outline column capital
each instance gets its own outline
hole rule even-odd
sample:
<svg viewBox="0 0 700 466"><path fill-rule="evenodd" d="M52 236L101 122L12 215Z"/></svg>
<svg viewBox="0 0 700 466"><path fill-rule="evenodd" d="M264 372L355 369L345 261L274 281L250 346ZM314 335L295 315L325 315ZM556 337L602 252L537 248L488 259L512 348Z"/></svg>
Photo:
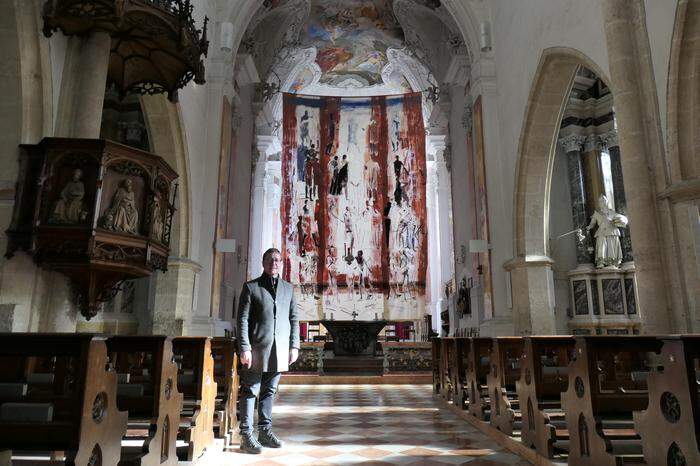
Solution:
<svg viewBox="0 0 700 466"><path fill-rule="evenodd" d="M613 147L619 146L619 141L618 134L616 129L613 129L605 133L599 135L599 138L603 146L609 149Z"/></svg>
<svg viewBox="0 0 700 466"><path fill-rule="evenodd" d="M599 151L603 150L603 143L599 135L590 135L586 137L584 145L584 152Z"/></svg>
<svg viewBox="0 0 700 466"><path fill-rule="evenodd" d="M448 135L427 135L426 138L426 153L429 155L436 156L440 152L445 150L447 146L448 142Z"/></svg>
<svg viewBox="0 0 700 466"><path fill-rule="evenodd" d="M566 153L571 152L577 151L578 152L582 151L587 138L585 136L576 134L572 134L559 138L558 142L565 151Z"/></svg>
<svg viewBox="0 0 700 466"><path fill-rule="evenodd" d="M256 145L257 149L261 155L266 156L272 155L276 153L281 152L282 148L281 142L278 136L272 135L267 135L257 134L256 137Z"/></svg>

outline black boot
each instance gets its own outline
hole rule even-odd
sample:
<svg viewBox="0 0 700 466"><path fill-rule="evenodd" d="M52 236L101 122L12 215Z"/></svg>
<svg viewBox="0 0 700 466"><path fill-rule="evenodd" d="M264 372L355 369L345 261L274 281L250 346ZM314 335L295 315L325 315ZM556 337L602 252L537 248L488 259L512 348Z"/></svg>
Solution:
<svg viewBox="0 0 700 466"><path fill-rule="evenodd" d="M254 454L260 454L262 451L262 446L254 436L252 433L240 433L240 450L245 453Z"/></svg>
<svg viewBox="0 0 700 466"><path fill-rule="evenodd" d="M266 447L273 448L280 448L283 446L283 442L272 432L271 428L261 428L259 431L258 440L261 445Z"/></svg>

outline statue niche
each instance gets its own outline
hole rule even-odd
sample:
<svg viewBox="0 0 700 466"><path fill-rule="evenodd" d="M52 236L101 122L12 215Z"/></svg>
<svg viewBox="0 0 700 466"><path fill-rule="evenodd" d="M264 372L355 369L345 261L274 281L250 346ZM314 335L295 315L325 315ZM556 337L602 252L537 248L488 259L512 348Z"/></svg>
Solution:
<svg viewBox="0 0 700 466"><path fill-rule="evenodd" d="M73 224L84 223L87 217L87 212L84 205L85 187L82 179L83 173L81 169L74 169L71 180L67 182L61 191L60 196L54 207L53 211L49 219L49 223L54 224Z"/></svg>
<svg viewBox="0 0 700 466"><path fill-rule="evenodd" d="M139 216L136 204L136 199L131 178L125 178L120 181L118 187L111 198L110 206L104 213L99 222L100 227L111 231L122 232L130 234L139 234Z"/></svg>

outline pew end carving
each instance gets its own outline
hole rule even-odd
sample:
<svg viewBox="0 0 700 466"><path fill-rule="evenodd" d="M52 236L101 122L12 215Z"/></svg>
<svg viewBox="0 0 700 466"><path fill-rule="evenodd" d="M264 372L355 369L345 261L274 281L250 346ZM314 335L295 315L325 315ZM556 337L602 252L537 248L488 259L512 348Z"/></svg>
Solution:
<svg viewBox="0 0 700 466"><path fill-rule="evenodd" d="M522 419L521 442L527 446L536 450L538 454L546 458L553 458L568 454L569 433L566 427L566 419L561 403L561 394L568 388L568 366L573 356L575 341L573 337L561 336L544 336L542 337L526 337L524 343L520 377L516 384L521 407Z"/></svg>
<svg viewBox="0 0 700 466"><path fill-rule="evenodd" d="M491 364L490 357L493 340L489 338L472 338L470 344L470 350L467 358L466 371L466 378L468 389L469 405L468 412L472 415L481 420L488 421L490 418L490 403L487 383L487 379Z"/></svg>
<svg viewBox="0 0 700 466"><path fill-rule="evenodd" d="M520 431L521 425L521 408L516 390L516 381L520 375L520 361L523 351L523 339L519 337L499 337L493 339L490 360L491 366L487 379L490 407L490 424L507 435L513 435L514 431Z"/></svg>
<svg viewBox="0 0 700 466"><path fill-rule="evenodd" d="M214 415L217 391L217 385L214 379L214 362L211 349L211 339L206 337L178 337L173 340L173 348L178 366L178 388L184 398L178 433L178 440L185 442L186 447L178 449L178 456L181 461L192 461L200 457L214 442Z"/></svg>
<svg viewBox="0 0 700 466"><path fill-rule="evenodd" d="M117 375L108 365L107 349L103 338L87 334L76 335L12 333L0 335L0 381L20 389L14 393L3 393L0 399L2 414L0 421L0 450L12 450L16 456L24 451L46 452L55 460L55 452L65 452L65 464L80 466L95 464L117 464L120 458L122 437L127 428L127 413L117 409Z"/></svg>
<svg viewBox="0 0 700 466"><path fill-rule="evenodd" d="M567 391L562 394L562 403L566 416L566 422L570 437L568 464L572 466L618 466L623 464L644 462L641 439L634 427L633 412L646 409L648 401L646 378L648 373L647 364L650 358L656 359L661 349L661 341L653 337L631 336L590 336L576 338L575 358L569 366L569 380Z"/></svg>
<svg viewBox="0 0 700 466"><path fill-rule="evenodd" d="M663 338L663 345L660 356L657 361L652 361L647 382L648 386L649 402L646 410L634 413L634 423L644 443L644 455L648 464L691 465L700 464L699 438L700 428L700 408L698 398L698 370L700 358L700 336L673 336Z"/></svg>
<svg viewBox="0 0 700 466"><path fill-rule="evenodd" d="M238 360L236 352L236 339L228 337L214 337L211 342L214 361L215 380L217 384L217 395L215 417L215 432L217 438L224 438L224 446L229 446L238 439L238 427L237 404L239 385L239 380L237 364Z"/></svg>

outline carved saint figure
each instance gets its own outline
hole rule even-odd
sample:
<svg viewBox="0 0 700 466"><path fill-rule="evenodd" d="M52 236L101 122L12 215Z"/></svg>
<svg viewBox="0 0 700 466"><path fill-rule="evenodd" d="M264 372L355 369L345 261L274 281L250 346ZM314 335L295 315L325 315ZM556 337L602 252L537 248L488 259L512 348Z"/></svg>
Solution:
<svg viewBox="0 0 700 466"><path fill-rule="evenodd" d="M104 228L134 234L138 234L138 212L135 205L135 198L131 180L127 178L121 182L112 199L111 206L105 214Z"/></svg>
<svg viewBox="0 0 700 466"><path fill-rule="evenodd" d="M162 241L163 233L163 222L161 205L159 196L155 195L153 199L151 207L151 237L159 241Z"/></svg>
<svg viewBox="0 0 700 466"><path fill-rule="evenodd" d="M597 229L594 235L596 239L595 254L596 267L599 268L610 266L618 267L622 261L622 252L620 240L620 232L619 228L628 226L628 218L616 212L609 207L608 198L604 195L600 195L598 202L598 208L591 217L590 223L587 227L588 232L593 229L597 224Z"/></svg>
<svg viewBox="0 0 700 466"><path fill-rule="evenodd" d="M75 224L85 220L87 213L84 208L83 200L85 193L84 183L81 181L82 175L82 170L76 169L73 173L71 180L67 182L63 189L61 190L60 197L55 206L48 223L61 224Z"/></svg>

